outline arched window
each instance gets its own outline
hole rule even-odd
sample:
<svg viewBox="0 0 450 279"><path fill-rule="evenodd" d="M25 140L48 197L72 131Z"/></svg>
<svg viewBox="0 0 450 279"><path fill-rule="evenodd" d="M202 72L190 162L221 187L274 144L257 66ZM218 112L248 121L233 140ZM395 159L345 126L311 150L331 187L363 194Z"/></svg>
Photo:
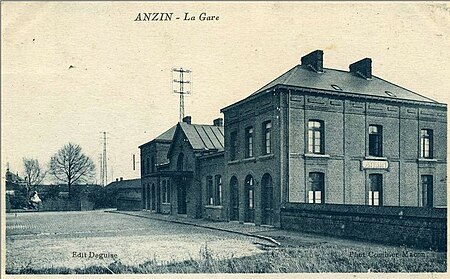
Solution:
<svg viewBox="0 0 450 279"><path fill-rule="evenodd" d="M309 182L308 199L308 203L324 203L324 174L319 172L310 172L309 175Z"/></svg>
<svg viewBox="0 0 450 279"><path fill-rule="evenodd" d="M245 180L245 206L246 204L245 211L245 222L254 222L254 218L255 198L254 200L255 194L255 186L254 188L255 183L253 178L251 175L247 175L246 179Z"/></svg>
<svg viewBox="0 0 450 279"><path fill-rule="evenodd" d="M179 171L183 171L184 167L184 155L185 154L181 153L178 155L177 166L177 170Z"/></svg>

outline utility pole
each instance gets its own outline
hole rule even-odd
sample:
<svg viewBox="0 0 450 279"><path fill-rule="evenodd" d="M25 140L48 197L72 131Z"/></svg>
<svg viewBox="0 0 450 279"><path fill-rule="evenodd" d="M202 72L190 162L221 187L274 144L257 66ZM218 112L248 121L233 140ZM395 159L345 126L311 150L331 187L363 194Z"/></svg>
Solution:
<svg viewBox="0 0 450 279"><path fill-rule="evenodd" d="M100 182L103 187L103 162L102 155L100 152L99 157L99 163L100 169L99 184Z"/></svg>
<svg viewBox="0 0 450 279"><path fill-rule="evenodd" d="M103 175L104 173L103 182L103 186L106 186L107 184L107 155L106 150L107 152L107 145L106 138L107 132L103 132Z"/></svg>
<svg viewBox="0 0 450 279"><path fill-rule="evenodd" d="M103 139L103 151L99 158L100 160L101 169L100 172L100 183L104 186L106 186L108 182L107 167L107 160L108 162L107 153L107 132L99 132L103 134L102 141Z"/></svg>
<svg viewBox="0 0 450 279"><path fill-rule="evenodd" d="M178 68L173 68L172 71L173 83L172 81L173 93L180 94L180 104L179 121L181 122L185 115L184 98L185 95L190 95L192 90L192 71L188 69ZM174 89L176 88L178 84L178 89Z"/></svg>

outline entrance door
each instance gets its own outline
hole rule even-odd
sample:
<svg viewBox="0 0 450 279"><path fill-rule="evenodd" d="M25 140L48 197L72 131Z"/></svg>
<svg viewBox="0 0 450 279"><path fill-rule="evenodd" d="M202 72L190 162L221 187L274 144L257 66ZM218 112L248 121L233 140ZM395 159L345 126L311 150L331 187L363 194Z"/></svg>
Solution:
<svg viewBox="0 0 450 279"><path fill-rule="evenodd" d="M273 188L272 179L270 175L266 173L266 174L263 175L261 182L261 200L262 220L262 224L269 225L273 225Z"/></svg>
<svg viewBox="0 0 450 279"><path fill-rule="evenodd" d="M253 176L249 175L246 177L245 184L245 211L244 222L254 223L254 218L255 198L254 200L255 194L254 181Z"/></svg>
<svg viewBox="0 0 450 279"><path fill-rule="evenodd" d="M233 176L230 181L230 221L238 221L239 219L239 199L238 182L237 178Z"/></svg>
<svg viewBox="0 0 450 279"><path fill-rule="evenodd" d="M186 190L186 185L187 187L186 179L184 178L180 178L179 181L177 189L178 210L178 214L187 214L187 204L186 197L187 199Z"/></svg>

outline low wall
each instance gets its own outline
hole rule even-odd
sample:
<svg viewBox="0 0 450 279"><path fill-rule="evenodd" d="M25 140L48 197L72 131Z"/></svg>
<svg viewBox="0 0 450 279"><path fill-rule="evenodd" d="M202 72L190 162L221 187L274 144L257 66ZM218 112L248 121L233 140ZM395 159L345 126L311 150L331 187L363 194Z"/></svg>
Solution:
<svg viewBox="0 0 450 279"><path fill-rule="evenodd" d="M314 204L294 203L288 203L281 210L281 225L283 229L314 233L368 241L380 243L404 245L412 247L446 251L447 247L447 208L396 207L387 206L377 207L354 205Z"/></svg>
<svg viewBox="0 0 450 279"><path fill-rule="evenodd" d="M118 198L116 203L117 207L117 210L122 210L126 211L131 210L142 210L141 205L142 201L139 199L130 198L126 198L122 197L124 198Z"/></svg>

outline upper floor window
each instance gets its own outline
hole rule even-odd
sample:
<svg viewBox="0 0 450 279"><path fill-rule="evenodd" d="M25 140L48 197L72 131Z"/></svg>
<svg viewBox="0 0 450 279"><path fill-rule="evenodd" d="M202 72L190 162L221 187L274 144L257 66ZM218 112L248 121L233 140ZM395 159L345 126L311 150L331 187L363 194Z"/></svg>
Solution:
<svg viewBox="0 0 450 279"><path fill-rule="evenodd" d="M380 174L370 174L369 177L369 184L370 182L369 188L370 186L368 193L368 204L374 206L378 206L382 205L382 175Z"/></svg>
<svg viewBox="0 0 450 279"><path fill-rule="evenodd" d="M308 194L308 203L324 203L324 174L319 172L312 172L310 173L309 174L309 180L310 184Z"/></svg>
<svg viewBox="0 0 450 279"><path fill-rule="evenodd" d="M382 151L382 126L376 125L370 125L369 128L369 156L383 157L382 156L383 152Z"/></svg>
<svg viewBox="0 0 450 279"><path fill-rule="evenodd" d="M308 153L323 154L324 154L324 125L323 121L316 120L312 120L308 122Z"/></svg>
<svg viewBox="0 0 450 279"><path fill-rule="evenodd" d="M433 130L429 129L422 129L421 132L420 150L420 154L421 158L433 158Z"/></svg>
<svg viewBox="0 0 450 279"><path fill-rule="evenodd" d="M433 176L429 175L423 175L421 176L422 188L422 206L425 207L433 207Z"/></svg>
<svg viewBox="0 0 450 279"><path fill-rule="evenodd" d="M237 132L235 131L230 133L230 160L232 161L236 159L237 145Z"/></svg>
<svg viewBox="0 0 450 279"><path fill-rule="evenodd" d="M271 152L271 137L272 125L271 121L268 121L263 123L263 154L270 154Z"/></svg>
<svg viewBox="0 0 450 279"><path fill-rule="evenodd" d="M248 127L245 131L246 149L246 154L245 154L247 158L252 157L253 157L253 127Z"/></svg>

